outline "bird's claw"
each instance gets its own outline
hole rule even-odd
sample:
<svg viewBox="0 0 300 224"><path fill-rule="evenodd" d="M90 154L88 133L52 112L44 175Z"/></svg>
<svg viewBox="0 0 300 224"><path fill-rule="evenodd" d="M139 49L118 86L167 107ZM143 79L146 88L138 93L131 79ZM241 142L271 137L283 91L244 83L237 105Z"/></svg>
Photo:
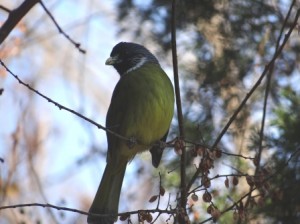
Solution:
<svg viewBox="0 0 300 224"><path fill-rule="evenodd" d="M137 139L133 136L129 138L127 142L127 145L130 149L134 147L137 143Z"/></svg>
<svg viewBox="0 0 300 224"><path fill-rule="evenodd" d="M167 143L163 141L159 141L155 142L154 146L157 146L157 149L160 149L162 151L167 147Z"/></svg>

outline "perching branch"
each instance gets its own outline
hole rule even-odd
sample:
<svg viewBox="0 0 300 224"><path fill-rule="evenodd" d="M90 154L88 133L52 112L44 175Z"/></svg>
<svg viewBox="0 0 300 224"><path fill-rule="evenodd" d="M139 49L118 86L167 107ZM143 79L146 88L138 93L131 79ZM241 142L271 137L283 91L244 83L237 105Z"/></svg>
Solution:
<svg viewBox="0 0 300 224"><path fill-rule="evenodd" d="M0 206L0 210L10 209L14 208L31 207L36 207L51 208L56 209L61 211L65 211L72 212L85 215L91 215L99 217L108 216L106 215L96 214L90 213L80 210L66 207L56 206L51 204L33 203L28 203L24 204L19 204L4 206ZM178 213L178 209L160 209L156 208L156 209L141 210L137 210L128 212L119 213L118 216L121 216L119 217L125 216L129 217L131 215L143 213L151 213L168 214L173 215ZM284 166L275 171L268 176L262 180L262 182L266 182L272 178L287 167L290 161L299 154L300 150L299 149L295 151L285 163ZM231 210L235 207L245 198L252 192L257 189L255 187L247 193L238 200L228 207L221 212L221 214L223 214ZM212 217L201 222L201 223L205 223L213 219Z"/></svg>
<svg viewBox="0 0 300 224"><path fill-rule="evenodd" d="M46 204L40 203L28 203L24 204L19 204L4 206L0 206L0 210L10 209L15 208L32 207L36 207L51 208L58 210L67 211L76 213L85 215L89 215L89 213L76 209L65 207L57 206L47 203Z"/></svg>
<svg viewBox="0 0 300 224"><path fill-rule="evenodd" d="M117 137L126 141L131 141L131 139L129 139L117 133L116 133L105 127L77 112L69 108L64 106L48 97L32 87L28 84L24 82L7 67L1 59L0 60L0 64L5 68L7 72L11 75L22 85L26 87L31 91L35 93L46 100L50 103L55 104L53 105L57 107L61 110L65 110L85 120L94 125L99 129L101 129Z"/></svg>
<svg viewBox="0 0 300 224"><path fill-rule="evenodd" d="M58 206L47 203L43 204L44 203L27 203L23 204L17 204L4 206L0 206L0 212L1 210L17 208L32 207L37 207L50 208L55 209L60 211L64 211L76 213L84 215L91 215L95 217L100 217L111 216L108 214L97 214L91 213L76 209L66 207ZM148 209L146 210L137 210L128 212L118 213L117 215L121 217L123 216L127 216L144 213L150 213L169 214L176 214L178 210L174 209L164 209L166 210L160 209Z"/></svg>

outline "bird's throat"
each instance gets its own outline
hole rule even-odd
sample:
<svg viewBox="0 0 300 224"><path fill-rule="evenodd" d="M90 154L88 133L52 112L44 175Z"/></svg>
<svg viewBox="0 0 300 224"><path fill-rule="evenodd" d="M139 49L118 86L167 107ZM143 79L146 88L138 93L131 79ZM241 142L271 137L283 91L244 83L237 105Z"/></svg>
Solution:
<svg viewBox="0 0 300 224"><path fill-rule="evenodd" d="M142 57L138 63L134 66L128 69L124 74L128 74L128 73L133 71L139 68L145 64L147 60L147 58L146 57Z"/></svg>

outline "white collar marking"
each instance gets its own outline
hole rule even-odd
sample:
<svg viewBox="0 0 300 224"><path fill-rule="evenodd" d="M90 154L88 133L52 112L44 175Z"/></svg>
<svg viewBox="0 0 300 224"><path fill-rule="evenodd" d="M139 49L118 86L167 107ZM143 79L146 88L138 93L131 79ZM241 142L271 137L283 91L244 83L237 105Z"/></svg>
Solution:
<svg viewBox="0 0 300 224"><path fill-rule="evenodd" d="M133 67L127 70L124 74L128 74L128 73L137 69L144 65L147 60L147 58L146 57L142 57L138 63Z"/></svg>

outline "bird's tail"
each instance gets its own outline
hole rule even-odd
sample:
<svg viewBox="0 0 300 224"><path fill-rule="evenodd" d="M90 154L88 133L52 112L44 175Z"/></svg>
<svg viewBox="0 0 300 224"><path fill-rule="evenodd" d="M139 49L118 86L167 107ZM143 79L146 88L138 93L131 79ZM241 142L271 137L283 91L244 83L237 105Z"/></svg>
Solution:
<svg viewBox="0 0 300 224"><path fill-rule="evenodd" d="M101 217L97 217L89 215L86 221L90 224L112 224L116 218L115 216L118 212L118 207L120 194L123 180L126 168L127 163L121 164L117 164L108 162L105 169L101 182L93 202L90 208L89 213L100 214L110 214L110 216Z"/></svg>

